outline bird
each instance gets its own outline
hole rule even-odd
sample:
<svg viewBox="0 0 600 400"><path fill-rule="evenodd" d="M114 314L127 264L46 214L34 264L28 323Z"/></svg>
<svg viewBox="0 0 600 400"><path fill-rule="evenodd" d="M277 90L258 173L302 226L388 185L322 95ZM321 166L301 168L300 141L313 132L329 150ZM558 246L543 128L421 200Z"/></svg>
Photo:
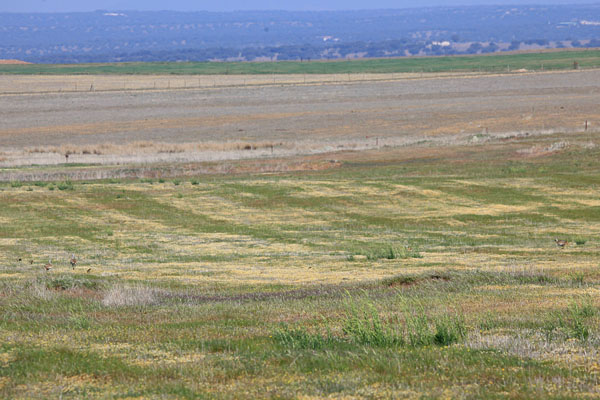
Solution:
<svg viewBox="0 0 600 400"><path fill-rule="evenodd" d="M32 258L30 261L31 266L32 264L33 266L34 261Z"/></svg>
<svg viewBox="0 0 600 400"><path fill-rule="evenodd" d="M89 273L90 273L92 268L90 268L92 267L88 268L86 272Z"/></svg>
<svg viewBox="0 0 600 400"><path fill-rule="evenodd" d="M52 268L53 267L51 263L51 259L49 259L48 263L44 265L44 267L46 271L50 271Z"/></svg>
<svg viewBox="0 0 600 400"><path fill-rule="evenodd" d="M567 240L563 240L556 239L554 240L557 246L562 249L563 248L568 244L568 242Z"/></svg>
<svg viewBox="0 0 600 400"><path fill-rule="evenodd" d="M22 260L22 258L20 257L16 260L19 262L23 261Z"/></svg>
<svg viewBox="0 0 600 400"><path fill-rule="evenodd" d="M74 269L77 263L77 259L76 259L74 254L72 254L72 256L70 260L70 263L72 267L72 269Z"/></svg>

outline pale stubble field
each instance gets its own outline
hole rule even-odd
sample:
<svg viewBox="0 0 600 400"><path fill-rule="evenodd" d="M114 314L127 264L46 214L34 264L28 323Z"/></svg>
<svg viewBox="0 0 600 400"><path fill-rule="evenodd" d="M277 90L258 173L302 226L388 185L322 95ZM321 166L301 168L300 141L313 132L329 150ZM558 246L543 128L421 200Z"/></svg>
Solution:
<svg viewBox="0 0 600 400"><path fill-rule="evenodd" d="M581 131L596 124L598 119L597 99L600 71L583 71L480 76L472 75L419 77L408 75L377 75L355 81L329 83L314 77L318 84L294 84L293 76L287 76L289 83L280 85L260 84L252 87L235 84L240 79L260 79L255 76L216 76L223 84L216 88L156 90L120 90L104 92L36 93L34 81L66 84L72 80L95 79L117 82L121 79L134 83L163 77L134 76L108 77L68 77L54 76L28 77L0 76L0 86L4 91L0 98L0 167L65 163L65 153L70 153L68 162L88 164L135 164L150 162L193 162L282 157L415 144L429 142L434 144L461 143L518 135ZM21 79L26 79L31 90L22 94L7 94Z"/></svg>

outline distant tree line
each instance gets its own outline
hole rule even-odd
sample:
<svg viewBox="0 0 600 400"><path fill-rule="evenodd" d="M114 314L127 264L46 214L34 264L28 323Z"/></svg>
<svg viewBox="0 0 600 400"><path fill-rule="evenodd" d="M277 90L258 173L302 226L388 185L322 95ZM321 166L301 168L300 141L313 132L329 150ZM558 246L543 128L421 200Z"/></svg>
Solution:
<svg viewBox="0 0 600 400"><path fill-rule="evenodd" d="M524 45L536 45L540 47L548 47L549 41L542 39L515 41L502 48L495 42L482 43L473 41L465 50L459 50L455 47L446 45L435 44L431 42L411 42L407 40L394 40L375 43L356 42L339 44L330 46L320 46L311 44L261 47L252 47L240 49L234 48L182 49L162 50L143 50L132 52L110 52L97 54L83 53L52 54L43 56L28 57L28 61L40 63L79 63L114 62L160 62L213 61L299 61L345 59L354 58L377 58L411 56L431 56L481 54L518 50ZM600 40L594 39L584 44L576 40L569 43L571 47L600 47ZM555 47L566 47L559 42Z"/></svg>
<svg viewBox="0 0 600 400"><path fill-rule="evenodd" d="M323 12L294 12L272 11L219 13L199 12L193 13L171 12L118 12L100 11L89 13L43 14L20 14L0 13L0 59L19 59L32 62L63 63L131 61L304 60L428 55L476 54L527 48L568 47L597 47L600 36L600 5L565 5L561 6L487 6Z"/></svg>

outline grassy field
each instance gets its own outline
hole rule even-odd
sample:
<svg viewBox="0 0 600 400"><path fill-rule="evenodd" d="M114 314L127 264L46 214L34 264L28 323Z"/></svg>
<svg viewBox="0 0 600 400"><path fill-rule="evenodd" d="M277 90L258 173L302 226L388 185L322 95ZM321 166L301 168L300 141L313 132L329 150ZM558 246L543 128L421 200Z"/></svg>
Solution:
<svg viewBox="0 0 600 400"><path fill-rule="evenodd" d="M570 50L507 54L480 55L476 56L424 57L338 61L323 61L301 62L297 61L281 62L200 62L164 63L118 63L96 64L72 64L64 65L58 64L0 65L0 74L25 75L127 75L133 74L144 75L206 75L269 74L336 74L359 73L406 73L429 72L463 72L472 71L503 72L522 69L533 70L559 70L572 69L574 61L578 62L580 68L596 68L600 66L600 50L595 49L587 50Z"/></svg>
<svg viewBox="0 0 600 400"><path fill-rule="evenodd" d="M570 136L570 146L528 157L517 151L522 146L545 148L565 135L464 147L389 149L340 155L340 167L318 172L255 175L209 175L192 178L121 181L4 183L0 188L0 397L7 398L413 398L563 398L597 396L600 391L598 287L600 280L600 151L596 135L583 133ZM570 240L563 250L554 243L556 237ZM73 270L68 262L72 252L80 260ZM54 268L47 273L43 267L50 258Z"/></svg>

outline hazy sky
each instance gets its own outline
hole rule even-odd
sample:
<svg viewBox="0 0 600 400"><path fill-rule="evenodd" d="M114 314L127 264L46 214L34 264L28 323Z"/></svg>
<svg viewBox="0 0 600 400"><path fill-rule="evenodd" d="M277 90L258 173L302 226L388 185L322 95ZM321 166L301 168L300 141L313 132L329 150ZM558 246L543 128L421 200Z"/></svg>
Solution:
<svg viewBox="0 0 600 400"><path fill-rule="evenodd" d="M0 0L0 12L66 12L104 10L156 10L207 11L260 10L338 10L361 9L396 8L452 5L535 4L547 4L600 3L600 0L579 0L575 1L563 0L423 0L419 1L411 0L291 0L284 1L270 0L214 0L210 1L200 0L120 0Z"/></svg>

